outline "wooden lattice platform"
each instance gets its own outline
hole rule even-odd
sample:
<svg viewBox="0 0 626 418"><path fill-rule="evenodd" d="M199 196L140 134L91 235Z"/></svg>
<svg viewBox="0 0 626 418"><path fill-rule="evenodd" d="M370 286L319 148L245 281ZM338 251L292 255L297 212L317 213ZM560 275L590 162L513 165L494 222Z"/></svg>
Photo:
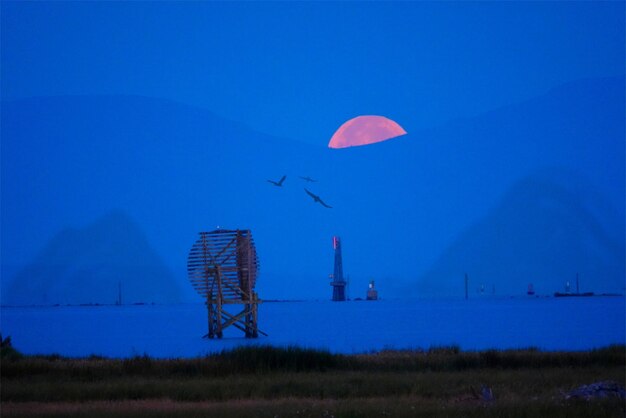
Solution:
<svg viewBox="0 0 626 418"><path fill-rule="evenodd" d="M258 329L257 322L257 316L259 299L254 289L259 268L259 263L253 239L250 230L229 230L220 229L210 232L201 232L199 238L191 248L188 258L188 277L196 291L205 298L208 311L208 338L222 338L224 329L232 325L245 333L246 338L257 338L259 333L267 335ZM235 312L229 312L226 308L232 309L238 305L243 305L243 310Z"/></svg>

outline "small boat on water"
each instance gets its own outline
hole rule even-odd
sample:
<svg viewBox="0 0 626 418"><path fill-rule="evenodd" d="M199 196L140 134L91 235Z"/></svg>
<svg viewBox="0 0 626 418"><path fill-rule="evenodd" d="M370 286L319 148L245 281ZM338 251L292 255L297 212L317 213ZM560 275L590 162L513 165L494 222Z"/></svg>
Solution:
<svg viewBox="0 0 626 418"><path fill-rule="evenodd" d="M533 284L529 284L528 287L527 293L530 297L531 296L535 295L535 293L534 289Z"/></svg>
<svg viewBox="0 0 626 418"><path fill-rule="evenodd" d="M594 292L588 292L580 293L579 288L579 278L577 273L576 276L576 292L574 293L570 291L570 282L566 281L565 292L556 292L554 293L554 297L587 297L594 296Z"/></svg>
<svg viewBox="0 0 626 418"><path fill-rule="evenodd" d="M594 292L575 293L555 292L553 297L584 297L595 296Z"/></svg>

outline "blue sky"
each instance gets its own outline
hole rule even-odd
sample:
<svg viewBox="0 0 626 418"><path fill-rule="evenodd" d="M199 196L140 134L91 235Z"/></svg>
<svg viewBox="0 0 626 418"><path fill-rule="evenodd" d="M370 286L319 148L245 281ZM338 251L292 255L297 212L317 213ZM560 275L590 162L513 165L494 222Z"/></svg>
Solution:
<svg viewBox="0 0 626 418"><path fill-rule="evenodd" d="M332 264L331 236L339 234L344 241L344 264L357 289L365 289L371 277L387 291L396 284L396 295L429 274L435 284L447 279L452 286L475 259L484 263L468 273L488 284L500 280L502 293L525 292L527 276L546 283L543 292L552 292L575 273L616 287L624 272L624 120L625 2L1 2L1 98L62 97L5 102L2 114L2 262L17 271L32 260L51 238L68 227L83 228L115 209L133 218L177 278L186 285L184 258L197 232L216 226L253 229L263 260L265 298L323 298L329 294L327 276ZM382 115L398 122L409 134L394 142L344 150L324 149L336 129L348 119L367 114ZM536 250L540 241L546 249L502 263L502 271L490 271L502 248ZM301 174L319 179L312 190L334 207L331 211L316 204L304 193ZM284 188L279 190L265 181L289 175ZM611 259L604 270L593 270L607 255ZM287 138L278 141L257 132ZM515 195L530 196L519 204Z"/></svg>
<svg viewBox="0 0 626 418"><path fill-rule="evenodd" d="M229 119L242 122L259 131L325 146L339 124L359 114L381 114L396 120L409 132L530 98L563 83L582 78L620 75L624 73L624 2L365 2L181 2L161 3L139 2L2 2L2 97L6 99L43 95L132 94L164 98L201 106Z"/></svg>

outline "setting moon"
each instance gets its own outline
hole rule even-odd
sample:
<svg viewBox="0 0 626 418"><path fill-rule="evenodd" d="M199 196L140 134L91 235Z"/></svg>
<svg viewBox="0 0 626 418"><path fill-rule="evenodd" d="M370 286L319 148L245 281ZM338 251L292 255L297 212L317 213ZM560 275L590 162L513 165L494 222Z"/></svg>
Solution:
<svg viewBox="0 0 626 418"><path fill-rule="evenodd" d="M343 148L366 145L383 141L403 135L407 133L399 124L392 120L382 116L368 115L366 116L359 116L347 121L339 127L332 137L328 145L329 148Z"/></svg>

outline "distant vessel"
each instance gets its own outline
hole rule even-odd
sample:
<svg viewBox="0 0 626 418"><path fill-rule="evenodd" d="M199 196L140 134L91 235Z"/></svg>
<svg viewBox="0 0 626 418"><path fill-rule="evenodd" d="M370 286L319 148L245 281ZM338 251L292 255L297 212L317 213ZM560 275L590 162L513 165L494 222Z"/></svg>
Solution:
<svg viewBox="0 0 626 418"><path fill-rule="evenodd" d="M378 300L378 293L376 289L374 287L374 280L370 281L368 289L366 296L366 300Z"/></svg>
<svg viewBox="0 0 626 418"><path fill-rule="evenodd" d="M533 285L532 283L528 285L527 295L528 294L530 296L535 295L535 291L534 290Z"/></svg>
<svg viewBox="0 0 626 418"><path fill-rule="evenodd" d="M566 283L565 290L564 294L563 292L555 292L554 295L556 297L587 297L594 296L594 292L588 292L580 293L579 288L579 277L577 273L576 276L576 293L572 293L570 290L570 283L568 280Z"/></svg>
<svg viewBox="0 0 626 418"><path fill-rule="evenodd" d="M555 292L554 295L556 297L587 297L596 295L592 292L576 293L569 293Z"/></svg>

